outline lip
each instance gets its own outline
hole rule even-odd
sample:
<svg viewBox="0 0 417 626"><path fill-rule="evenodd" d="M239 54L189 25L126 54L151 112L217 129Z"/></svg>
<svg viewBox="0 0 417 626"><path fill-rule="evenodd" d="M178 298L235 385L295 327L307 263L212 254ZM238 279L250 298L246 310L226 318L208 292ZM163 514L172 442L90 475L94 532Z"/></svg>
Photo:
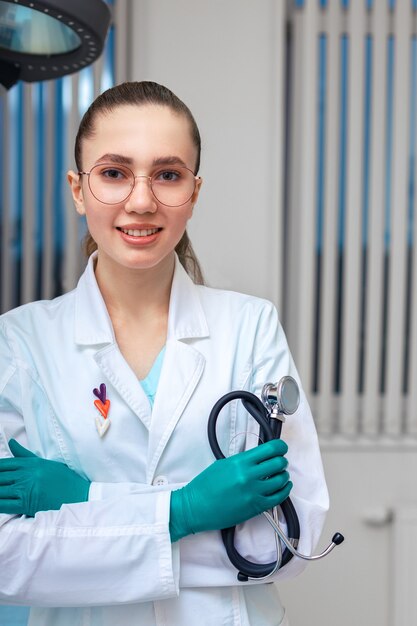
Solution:
<svg viewBox="0 0 417 626"><path fill-rule="evenodd" d="M128 244L137 247L142 247L147 246L154 243L159 237L163 229L154 225L153 226L146 224L135 225L121 226L116 227L123 241ZM122 227L125 230L142 230L159 229L154 233L149 235L143 236L138 236L130 235L122 231Z"/></svg>
<svg viewBox="0 0 417 626"><path fill-rule="evenodd" d="M127 230L141 230L158 229L162 229L162 227L155 224L147 223L127 223L129 224L125 224L116 226L118 230L122 229Z"/></svg>

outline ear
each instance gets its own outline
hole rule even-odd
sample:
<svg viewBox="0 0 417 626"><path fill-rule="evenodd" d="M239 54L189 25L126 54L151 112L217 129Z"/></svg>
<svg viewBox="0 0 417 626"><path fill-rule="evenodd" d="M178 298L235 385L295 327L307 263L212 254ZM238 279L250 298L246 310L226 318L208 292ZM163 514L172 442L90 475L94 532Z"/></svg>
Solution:
<svg viewBox="0 0 417 626"><path fill-rule="evenodd" d="M200 177L198 177L196 181L196 186L193 195L191 199L192 209L193 210L195 205L197 202L202 184L204 180Z"/></svg>
<svg viewBox="0 0 417 626"><path fill-rule="evenodd" d="M70 169L67 174L67 179L70 186L72 195L76 209L77 213L80 215L85 215L84 200L83 196L82 181L82 176Z"/></svg>

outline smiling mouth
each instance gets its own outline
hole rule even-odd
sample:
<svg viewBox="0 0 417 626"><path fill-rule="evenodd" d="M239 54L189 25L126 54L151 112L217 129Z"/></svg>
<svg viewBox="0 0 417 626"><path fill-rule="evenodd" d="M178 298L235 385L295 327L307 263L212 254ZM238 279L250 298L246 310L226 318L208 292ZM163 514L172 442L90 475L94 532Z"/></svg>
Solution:
<svg viewBox="0 0 417 626"><path fill-rule="evenodd" d="M162 229L163 228L141 229L126 229L119 227L117 229L122 232L130 236L139 237L146 237L161 231Z"/></svg>

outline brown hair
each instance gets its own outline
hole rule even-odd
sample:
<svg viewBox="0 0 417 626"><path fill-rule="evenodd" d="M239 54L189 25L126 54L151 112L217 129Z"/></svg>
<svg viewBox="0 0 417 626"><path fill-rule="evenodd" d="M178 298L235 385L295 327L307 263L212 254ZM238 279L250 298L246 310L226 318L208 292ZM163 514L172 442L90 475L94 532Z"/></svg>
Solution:
<svg viewBox="0 0 417 626"><path fill-rule="evenodd" d="M96 98L87 110L80 123L75 142L75 161L79 172L82 170L81 155L82 140L93 136L95 131L94 124L97 115L109 112L122 105L155 105L166 106L179 115L184 115L190 125L192 140L197 150L197 158L194 173L198 172L200 163L201 147L201 138L196 122L189 108L169 89L157 83L148 81L140 82L126 82L108 89ZM185 232L175 249L181 263L196 284L205 284L201 268L186 231ZM83 242L83 250L87 257L97 249L97 244L88 231Z"/></svg>

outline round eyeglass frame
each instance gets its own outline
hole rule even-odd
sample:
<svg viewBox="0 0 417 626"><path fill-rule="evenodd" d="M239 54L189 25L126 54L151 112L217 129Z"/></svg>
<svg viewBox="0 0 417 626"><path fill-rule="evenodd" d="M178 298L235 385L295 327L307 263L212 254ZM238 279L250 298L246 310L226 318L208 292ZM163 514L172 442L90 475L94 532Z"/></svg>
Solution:
<svg viewBox="0 0 417 626"><path fill-rule="evenodd" d="M91 168L90 172L82 171L77 171L78 175L84 175L88 176L88 186L94 198L103 204L110 205L114 205L126 202L133 192L135 188L137 178L144 178L148 179L150 191L158 203L169 207L176 208L185 205L192 197L195 191L197 185L197 181L201 179L201 177L194 174L192 170L184 166L175 166L179 169L190 171L194 179L194 186L191 194L185 201L180 204L172 205L165 202L161 202L154 192L152 185L152 176L140 175L135 176L134 172L128 166L122 165L123 169L128 170L132 175L134 182L127 196L117 202L105 202L96 196L91 187L90 180L90 175L93 170L99 167L103 167L108 166L117 169L118 166L113 163L99 163Z"/></svg>

